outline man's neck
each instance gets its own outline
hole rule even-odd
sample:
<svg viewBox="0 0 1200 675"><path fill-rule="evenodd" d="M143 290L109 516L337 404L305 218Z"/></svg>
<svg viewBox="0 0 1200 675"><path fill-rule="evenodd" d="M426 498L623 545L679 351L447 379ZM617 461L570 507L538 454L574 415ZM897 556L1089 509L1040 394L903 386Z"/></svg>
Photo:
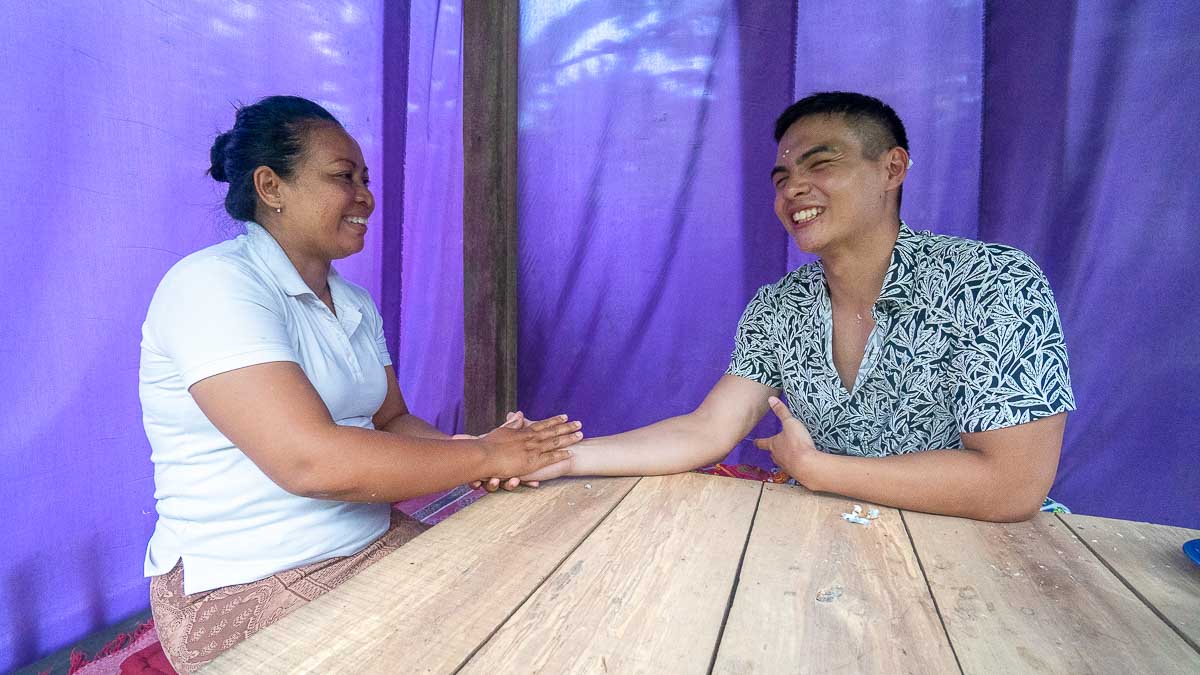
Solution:
<svg viewBox="0 0 1200 675"><path fill-rule="evenodd" d="M895 225L872 228L869 234L856 240L853 247L837 251L820 259L830 291L831 302L835 305L859 312L866 311L878 300L888 268L899 230L898 220Z"/></svg>

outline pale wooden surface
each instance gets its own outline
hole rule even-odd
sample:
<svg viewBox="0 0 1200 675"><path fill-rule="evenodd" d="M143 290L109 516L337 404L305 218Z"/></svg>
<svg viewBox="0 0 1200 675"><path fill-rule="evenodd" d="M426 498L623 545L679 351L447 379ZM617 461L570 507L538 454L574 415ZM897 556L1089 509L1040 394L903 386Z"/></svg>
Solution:
<svg viewBox="0 0 1200 675"><path fill-rule="evenodd" d="M214 662L207 672L366 673L672 673L920 672L979 673L1200 673L1200 651L1185 638L1197 620L1197 574L1177 547L1195 531L1076 516L1041 515L1027 523L993 524L886 509L868 528L840 520L854 502L790 487L693 474L666 477L553 481L536 490L494 494L440 524L333 591L251 638ZM1089 539L1081 542L1067 523Z"/></svg>
<svg viewBox="0 0 1200 675"><path fill-rule="evenodd" d="M1065 514L1060 516L1095 554L1099 557L1142 598L1151 605L1196 648L1200 648L1200 569L1181 549L1186 540L1200 539L1200 530L1087 516Z"/></svg>
<svg viewBox="0 0 1200 675"><path fill-rule="evenodd" d="M905 512L906 523L964 673L1200 673L1200 656L1131 592L1052 514L1040 514L1027 523L999 524Z"/></svg>
<svg viewBox="0 0 1200 675"><path fill-rule="evenodd" d="M490 495L423 534L331 592L272 625L213 662L205 673L252 673L257 672L324 673L338 672L373 673L421 672L448 673L460 666L594 528L640 479L634 478L555 481L535 490Z"/></svg>
<svg viewBox="0 0 1200 675"><path fill-rule="evenodd" d="M673 476L644 478L584 543L563 564L461 672L466 673L705 673L709 668L762 484L695 474Z"/></svg>
<svg viewBox="0 0 1200 675"><path fill-rule="evenodd" d="M881 507L881 516L867 527L844 521L840 514L850 512L855 501L812 493L800 487L767 485L760 501L733 606L722 639L714 673L955 673L959 671L898 510ZM872 504L860 502L865 512Z"/></svg>

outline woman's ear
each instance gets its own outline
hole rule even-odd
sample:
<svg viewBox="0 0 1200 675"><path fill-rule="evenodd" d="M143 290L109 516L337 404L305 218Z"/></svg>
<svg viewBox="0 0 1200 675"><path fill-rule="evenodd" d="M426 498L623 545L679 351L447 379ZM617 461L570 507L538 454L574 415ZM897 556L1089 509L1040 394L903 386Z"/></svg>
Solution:
<svg viewBox="0 0 1200 675"><path fill-rule="evenodd" d="M283 207L282 201L281 188L282 181L272 168L265 166L260 166L255 169L252 176L256 192L260 201L267 207L273 210L277 210Z"/></svg>

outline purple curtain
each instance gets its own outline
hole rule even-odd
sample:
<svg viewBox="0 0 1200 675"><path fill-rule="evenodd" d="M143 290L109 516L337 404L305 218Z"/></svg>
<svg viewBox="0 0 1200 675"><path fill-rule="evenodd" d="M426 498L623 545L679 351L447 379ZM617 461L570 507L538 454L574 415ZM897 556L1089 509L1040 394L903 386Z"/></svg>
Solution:
<svg viewBox="0 0 1200 675"><path fill-rule="evenodd" d="M462 20L459 0L445 0L439 3L414 3L412 8L407 101L407 142L404 177L403 286L398 336L399 350L396 367L400 387L412 412L449 433L462 431L464 403L463 384L464 336L462 290L462 82Z"/></svg>
<svg viewBox="0 0 1200 675"><path fill-rule="evenodd" d="M1055 290L1064 323L1079 411L1071 416L1054 494L1080 512L1200 528L1200 473L1196 469L1191 426L1200 416L1200 298L1191 275L1200 244L1195 214L1200 207L1200 185L1188 167L1200 153L1200 128L1195 121L1200 92L1194 66L1200 59L1200 3L1082 2L1078 3L989 3L986 23L980 236L1023 247L1043 266Z"/></svg>
<svg viewBox="0 0 1200 675"><path fill-rule="evenodd" d="M792 19L747 1L748 12L732 1L706 0L666 4L635 2L560 3L547 1L522 3L520 88L519 401L532 416L566 411L582 419L590 434L612 433L690 410L725 370L738 317L752 292L784 272L787 237L773 220L767 162L774 156L769 123L791 97Z"/></svg>
<svg viewBox="0 0 1200 675"><path fill-rule="evenodd" d="M6 196L0 252L0 284L11 317L0 323L0 449L0 495L4 516L0 570L0 672L11 670L147 607L148 583L141 577L145 546L155 521L152 471L137 395L140 329L151 294L165 271L183 255L238 233L222 210L223 187L205 176L212 138L233 123L233 105L276 93L296 93L320 101L343 121L362 146L377 182L388 182L380 151L386 113L382 108L383 2L309 5L282 14L261 3L167 3L0 3L4 95L0 102L0 153L8 165L0 175L0 192ZM379 295L385 276L396 268L382 257L382 228L372 228L366 251L337 265L345 275ZM395 218L398 206L381 193L375 223Z"/></svg>
<svg viewBox="0 0 1200 675"><path fill-rule="evenodd" d="M570 411L594 434L616 432L692 409L725 369L739 312L756 288L804 262L774 220L767 172L774 155L772 120L793 99L817 89L860 88L890 101L907 121L914 158L902 213L911 226L1007 243L1026 249L1047 271L1062 309L1080 410L1071 416L1055 495L1080 512L1200 527L1200 480L1190 468L1185 424L1200 416L1196 378L1200 299L1185 280L1200 237L1189 216L1200 207L1200 185L1185 172L1200 143L1195 117L1200 90L1189 66L1200 56L1200 8L1192 3L876 2L868 9L841 2L530 0L522 3L520 109L520 401L532 416ZM230 124L233 103L284 91L317 98L341 118L361 143L381 191L369 248L338 268L371 291L382 304L400 379L411 408L449 432L460 427L462 404L461 213L461 16L455 0L428 3L312 4L282 15L263 4L132 3L43 8L30 4L0 5L6 95L0 105L3 156L13 159L0 181L8 200L0 272L13 318L0 324L2 395L0 488L6 515L0 575L0 671L19 666L147 606L141 556L154 522L151 469L136 394L139 330L150 295L164 271L182 255L237 233L220 208L221 188L203 176L212 137ZM765 463L763 455L742 443L729 459Z"/></svg>
<svg viewBox="0 0 1200 675"><path fill-rule="evenodd" d="M951 3L904 2L890 3L801 2L797 18L795 99L817 91L846 90L871 94L890 104L905 123L913 164L905 183L901 215L912 228L974 238L978 236L979 148L981 118L983 3L979 0ZM789 245L789 270L815 259Z"/></svg>

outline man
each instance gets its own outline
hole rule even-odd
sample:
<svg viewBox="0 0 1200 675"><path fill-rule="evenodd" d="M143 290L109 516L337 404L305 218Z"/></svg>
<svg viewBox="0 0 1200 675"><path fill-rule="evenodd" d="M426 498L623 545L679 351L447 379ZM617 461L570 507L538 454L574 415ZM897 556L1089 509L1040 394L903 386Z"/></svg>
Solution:
<svg viewBox="0 0 1200 675"><path fill-rule="evenodd" d="M1027 255L1009 247L912 231L899 219L902 186L910 163L904 126L890 107L866 95L836 92L815 94L790 105L776 122L777 153L771 175L775 188L775 213L798 246L820 258L760 290L744 310L730 367L695 411L621 434L585 440L572 448L572 458L529 477L532 481L569 473L577 475L663 474L688 470L720 460L771 409L781 422L782 432L755 444L770 451L781 468L807 488L901 508L997 521L1029 519L1041 507L1056 473L1067 412L1075 408L1057 309L1045 276Z"/></svg>

